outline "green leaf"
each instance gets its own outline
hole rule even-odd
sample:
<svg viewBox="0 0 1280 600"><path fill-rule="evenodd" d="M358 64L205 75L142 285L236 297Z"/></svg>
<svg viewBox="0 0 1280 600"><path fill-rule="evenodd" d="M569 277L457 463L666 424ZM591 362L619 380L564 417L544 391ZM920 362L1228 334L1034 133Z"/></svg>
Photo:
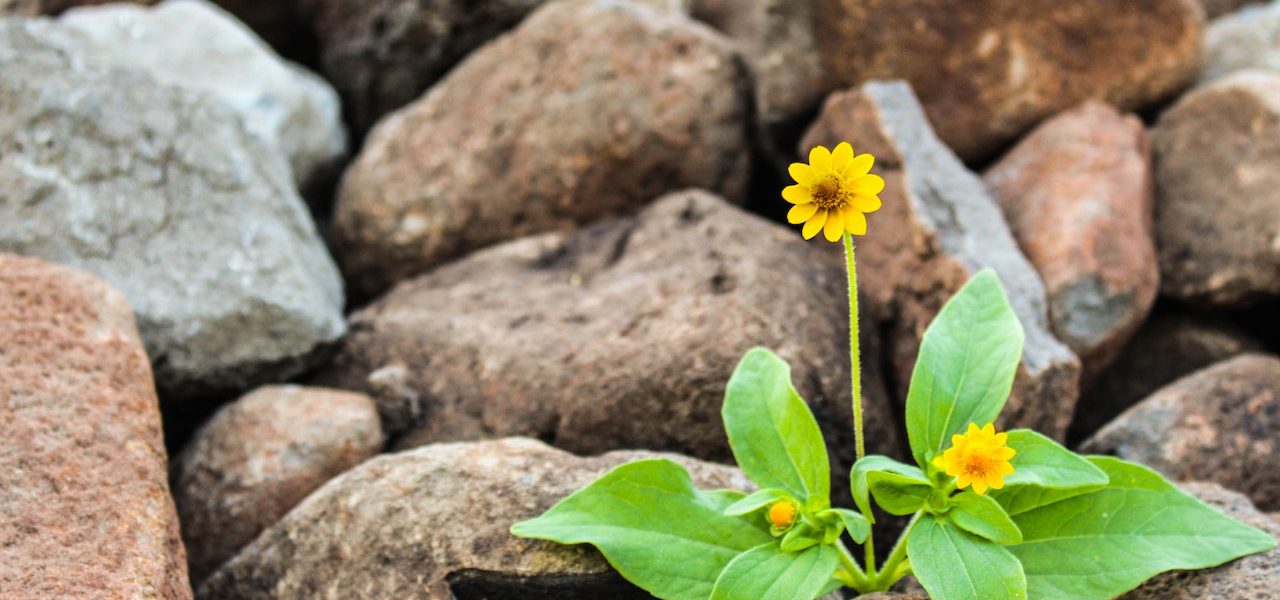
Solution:
<svg viewBox="0 0 1280 600"><path fill-rule="evenodd" d="M918 467L906 464L881 455L868 455L856 462L851 472L851 490L855 503L865 516L871 514L869 499L869 494L875 494L876 502L888 513L899 516L913 513L923 507L934 487L925 473Z"/></svg>
<svg viewBox="0 0 1280 600"><path fill-rule="evenodd" d="M933 600L1024 600L1028 598L1026 578L1018 561L1005 547L965 532L946 520L931 516L923 516L912 527L908 534L908 554L912 571Z"/></svg>
<svg viewBox="0 0 1280 600"><path fill-rule="evenodd" d="M992 498L971 492L964 492L953 497L954 506L947 514L948 518L959 527L964 530L997 543L1006 545L1020 543L1022 539L1021 532L998 502Z"/></svg>
<svg viewBox="0 0 1280 600"><path fill-rule="evenodd" d="M1005 508L1008 514L1014 515L1067 498L1097 490L1106 485L1108 480L1106 473L1083 457L1068 450L1046 436L1030 430L1021 429L1008 431L1008 445L1017 451L1011 462L1015 469L1013 474L1005 478L1005 488L1000 490L992 490L988 493Z"/></svg>
<svg viewBox="0 0 1280 600"><path fill-rule="evenodd" d="M722 415L731 448L739 466L748 477L762 488L780 488L805 501L808 506L829 505L830 474L827 450L818 425L808 407L792 386L788 364L767 349L756 348L749 351L740 362L727 385Z"/></svg>
<svg viewBox="0 0 1280 600"><path fill-rule="evenodd" d="M742 495L695 490L686 469L667 459L632 462L618 467L581 490L564 499L537 518L515 524L510 530L516 536L550 540L565 544L589 543L595 546L623 577L655 596L669 600L706 600L722 570L738 555L762 544L774 543L763 523L755 526L743 519L723 515L724 509Z"/></svg>
<svg viewBox="0 0 1280 600"><path fill-rule="evenodd" d="M1090 457L1090 461L1110 477L1107 487L1022 513L1013 518L1023 532L1024 543L1009 548L1024 565L1032 598L1051 600L1104 600L1128 592L1158 573L1175 569L1199 569L1219 565L1236 558L1272 548L1277 544L1269 534L1235 520L1189 496L1146 467L1108 457Z"/></svg>
<svg viewBox="0 0 1280 600"><path fill-rule="evenodd" d="M818 515L819 518L823 518L827 513L833 513L839 516L843 523L845 531L847 531L853 541L859 544L864 543L870 533L871 523L863 514L846 509L840 508L835 508Z"/></svg>
<svg viewBox="0 0 1280 600"><path fill-rule="evenodd" d="M784 552L796 552L820 543L823 532L817 530L805 523L798 523L791 528L782 538L780 544L780 549Z"/></svg>
<svg viewBox="0 0 1280 600"><path fill-rule="evenodd" d="M1021 355L1024 337L1020 323L1009 304L995 271L987 269L974 276L942 309L926 331L910 383L905 411L909 442L917 464L926 469L929 457L945 448L953 434L962 433L970 422L981 426L995 420L1006 402Z"/></svg>
<svg viewBox="0 0 1280 600"><path fill-rule="evenodd" d="M710 596L711 600L811 600L828 587L839 561L839 555L833 546L825 545L814 546L800 553L784 553L775 544L767 544L752 549L740 555L731 562L716 581Z"/></svg>
<svg viewBox="0 0 1280 600"><path fill-rule="evenodd" d="M790 494L782 490L772 488L757 491L733 503L725 509L724 514L731 516L738 516L751 513L781 500L791 500Z"/></svg>

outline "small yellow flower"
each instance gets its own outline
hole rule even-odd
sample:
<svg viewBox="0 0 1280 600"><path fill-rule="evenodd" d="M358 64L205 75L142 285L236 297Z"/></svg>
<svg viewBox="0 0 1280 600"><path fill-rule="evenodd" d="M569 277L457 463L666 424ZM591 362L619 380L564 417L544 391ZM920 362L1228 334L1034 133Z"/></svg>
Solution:
<svg viewBox="0 0 1280 600"><path fill-rule="evenodd" d="M769 508L767 514L767 518L770 524L776 529L781 530L789 528L793 523L796 517L797 509L796 505L792 502L788 500L781 500L772 504Z"/></svg>
<svg viewBox="0 0 1280 600"><path fill-rule="evenodd" d="M948 476L957 477L956 486L962 489L972 484L974 492L980 495L985 494L988 488L999 489L1004 488L1004 477L1013 473L1015 469L1009 461L1017 452L1006 445L1008 434L1004 432L996 433L992 424L988 423L980 429L976 424L970 423L965 434L956 434L952 436L952 447L934 459L933 464L946 472Z"/></svg>
<svg viewBox="0 0 1280 600"><path fill-rule="evenodd" d="M869 154L855 155L850 143L840 142L832 152L823 146L814 147L809 154L809 163L791 163L789 173L796 183L783 189L782 197L793 205L787 216L788 221L793 224L805 223L802 232L804 239L812 239L821 229L828 241L838 242L846 231L853 235L865 235L867 227L866 214L874 212L882 206L878 194L885 188L885 181L880 176L869 173L875 158Z"/></svg>

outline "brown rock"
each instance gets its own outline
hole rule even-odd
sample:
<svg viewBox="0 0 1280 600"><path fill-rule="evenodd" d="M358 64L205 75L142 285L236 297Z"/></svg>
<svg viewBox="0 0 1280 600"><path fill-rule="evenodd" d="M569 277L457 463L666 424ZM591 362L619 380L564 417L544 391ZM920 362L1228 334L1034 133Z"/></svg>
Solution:
<svg viewBox="0 0 1280 600"><path fill-rule="evenodd" d="M21 15L25 16L48 15L54 15L75 7L97 5L115 2L127 2L135 4L155 4L160 0L0 0L0 15Z"/></svg>
<svg viewBox="0 0 1280 600"><path fill-rule="evenodd" d="M132 310L122 295L100 280L79 271L29 258L0 254L0 440L0 598L148 598L179 599L191 597L177 519L169 492L159 410L150 367L135 325Z"/></svg>
<svg viewBox="0 0 1280 600"><path fill-rule="evenodd" d="M350 318L353 329L330 366L320 370L322 383L369 391L378 401L389 433L415 430L398 447L439 441L513 435L534 436L576 453L593 454L620 448L671 450L714 461L730 458L720 415L726 381L745 352L756 345L772 348L792 365L794 382L823 425L836 465L832 473L847 473L853 448L849 391L846 285L840 258L802 241L798 233L747 214L706 193L691 190L662 198L637 216L606 221L577 233L534 236L485 250L407 282ZM873 452L897 454L897 432L874 360L864 360L864 390L869 446ZM874 327L863 327L863 356L878 354Z"/></svg>
<svg viewBox="0 0 1280 600"><path fill-rule="evenodd" d="M1167 572L1152 578L1137 589L1121 597L1120 600L1255 600L1273 597L1280 588L1280 547L1266 552L1245 557L1215 568L1200 570ZM1209 482L1187 482L1179 485L1183 490L1232 517L1264 530L1280 540L1280 525L1258 510L1245 496Z"/></svg>
<svg viewBox="0 0 1280 600"><path fill-rule="evenodd" d="M1085 385L1110 364L1149 312L1158 290L1158 274L1153 236L1153 188L1149 145L1143 124L1135 115L1123 115L1105 103L1092 101L1043 123L987 172L983 178L996 197L1017 241L1043 280L1048 294L1050 324L1056 336L1081 358Z"/></svg>
<svg viewBox="0 0 1280 600"><path fill-rule="evenodd" d="M1248 5L1263 2L1266 0L1199 0L1205 11L1207 16L1211 18L1218 17L1237 10Z"/></svg>
<svg viewBox="0 0 1280 600"><path fill-rule="evenodd" d="M384 441L375 405L368 396L342 391L292 386L270 386L256 390L220 410L196 435L174 462L174 497L178 508L193 581L199 582L323 483L380 452Z"/></svg>
<svg viewBox="0 0 1280 600"><path fill-rule="evenodd" d="M871 82L859 88L831 96L800 144L803 149L851 139L859 144L857 152L870 152L878 158L875 171L886 179L882 210L872 215L868 236L858 239L859 283L883 318L890 337L887 344L900 387L898 397L904 397L923 332L944 303L982 268L991 267L998 273L1026 334L1023 361L1002 419L1005 427L1030 427L1059 438L1065 435L1077 398L1080 364L1077 358L1049 332L1045 291L1039 276L1018 248L996 204L981 182L935 137L909 86L902 82Z"/></svg>
<svg viewBox="0 0 1280 600"><path fill-rule="evenodd" d="M561 228L636 209L664 192L698 186L737 198L744 189L746 169L747 76L726 41L682 14L634 3L599 0L564 0L539 10L513 32L472 55L422 99L389 118L371 134L360 157L345 175L336 211L335 232L346 272L356 290L369 294L467 251L526 234ZM479 100L500 97L500 103Z"/></svg>
<svg viewBox="0 0 1280 600"><path fill-rule="evenodd" d="M1280 470L1276 469L1275 455L1280 449L1280 357L1262 354L1246 354L1220 363L1187 376L1163 388L1122 414L1083 444L1085 452L1107 453L1148 465L1172 478L1212 481L1247 494L1263 510L1280 509Z"/></svg>
<svg viewBox="0 0 1280 600"><path fill-rule="evenodd" d="M1280 294L1280 205L1275 196L1280 180L1280 74L1260 71L1241 71L1195 90L1162 116L1153 131L1157 192L1156 229L1162 293L1188 301L1227 306L1242 305Z"/></svg>
<svg viewBox="0 0 1280 600"><path fill-rule="evenodd" d="M533 440L517 438L483 442L433 445L370 460L321 488L214 574L199 590L199 597L219 600L341 598L441 599L455 597L496 597L458 594L458 585L478 591L520 585L524 593L513 597L583 598L645 598L616 576L595 549L588 545L563 546L549 542L517 538L508 533L512 524L539 515L555 503L620 464L642 459L669 458L685 466L699 487L749 489L751 484L734 468L648 452L615 452L592 458L578 458ZM560 591L556 594L530 593L546 586Z"/></svg>

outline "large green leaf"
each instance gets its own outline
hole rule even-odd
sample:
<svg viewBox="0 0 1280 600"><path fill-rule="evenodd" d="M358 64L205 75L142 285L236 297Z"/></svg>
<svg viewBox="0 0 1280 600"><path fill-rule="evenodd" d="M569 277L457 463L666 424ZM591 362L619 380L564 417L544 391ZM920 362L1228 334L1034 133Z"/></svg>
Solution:
<svg viewBox="0 0 1280 600"><path fill-rule="evenodd" d="M934 488L932 483L921 469L913 465L908 465L882 455L868 455L857 461L851 471L851 490L855 503L865 515L871 515L869 496L874 493L877 502L885 511L895 515L911 514L923 507Z"/></svg>
<svg viewBox="0 0 1280 600"><path fill-rule="evenodd" d="M992 490L988 493L1004 507L1011 516L1070 497L1102 488L1109 481L1106 473L1083 457L1071 452L1046 436L1030 430L1021 429L1008 431L1008 445L1017 451L1011 462L1015 469L1013 474L1005 478L1005 488L1000 490Z"/></svg>
<svg viewBox="0 0 1280 600"><path fill-rule="evenodd" d="M948 518L960 528L986 539L1002 544L1016 544L1022 541L1021 533L1000 504L990 497L970 492L964 492L953 497L954 506L947 514Z"/></svg>
<svg viewBox="0 0 1280 600"><path fill-rule="evenodd" d="M954 434L963 432L969 423L981 425L994 421L1007 400L1021 355L1024 337L1020 323L1010 306L996 273L988 268L977 274L945 305L925 332L910 383L905 413L909 440L915 460L924 469L931 455L942 450Z"/></svg>
<svg viewBox="0 0 1280 600"><path fill-rule="evenodd" d="M714 589L710 596L711 600L811 600L827 589L838 564L839 558L838 552L833 546L825 545L812 546L799 553L784 553L774 544L764 544L740 555L728 565L715 583Z"/></svg>
<svg viewBox="0 0 1280 600"><path fill-rule="evenodd" d="M1133 589L1150 577L1167 570L1208 568L1245 555L1270 549L1277 543L1269 534L1235 520L1189 496L1146 467L1108 457L1092 457L1088 459L1111 478L1105 488L1022 513L1013 518L1023 532L1024 543L1009 548L1024 565L1031 597L1046 600L1105 600Z"/></svg>
<svg viewBox="0 0 1280 600"><path fill-rule="evenodd" d="M1003 546L968 533L942 518L926 515L919 519L908 533L908 555L912 571L933 600L1024 600L1028 598L1026 580L1018 560Z"/></svg>
<svg viewBox="0 0 1280 600"><path fill-rule="evenodd" d="M761 544L774 543L762 520L758 525L721 513L733 502L742 498L742 493L703 492L695 489L685 469L673 461L663 459L640 461L622 465L556 504L539 517L513 525L511 532L517 536L550 540L565 544L588 543L595 545L622 576L655 596L668 600L706 600L722 570L738 555Z"/></svg>
<svg viewBox="0 0 1280 600"><path fill-rule="evenodd" d="M827 450L817 423L808 407L792 386L788 364L767 349L756 348L749 351L740 362L728 383L722 415L731 448L739 466L748 477L762 488L780 488L809 503L816 500L818 504L829 504L830 474Z"/></svg>

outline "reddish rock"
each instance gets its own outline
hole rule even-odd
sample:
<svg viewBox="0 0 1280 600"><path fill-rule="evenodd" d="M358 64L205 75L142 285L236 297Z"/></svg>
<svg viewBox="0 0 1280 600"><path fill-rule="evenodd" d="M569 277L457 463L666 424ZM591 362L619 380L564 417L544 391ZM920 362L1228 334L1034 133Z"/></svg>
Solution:
<svg viewBox="0 0 1280 600"><path fill-rule="evenodd" d="M134 322L132 310L122 295L100 280L79 271L29 258L0 254L0 440L0 598L191 598L184 553L167 479L160 417L150 366Z"/></svg>
<svg viewBox="0 0 1280 600"><path fill-rule="evenodd" d="M1162 293L1188 301L1212 305L1239 306L1280 295L1280 201L1275 197L1280 181L1280 74L1261 71L1241 71L1193 91L1162 115L1153 131L1157 191L1156 230Z"/></svg>
<svg viewBox="0 0 1280 600"><path fill-rule="evenodd" d="M324 482L380 452L384 441L375 405L367 396L343 391L293 386L270 386L256 390L220 410L196 435L174 462L174 495L180 518L193 581L199 582Z"/></svg>
<svg viewBox="0 0 1280 600"><path fill-rule="evenodd" d="M1090 102L1046 121L985 173L984 180L995 195L1017 241L1043 280L1048 294L1050 324L1056 336L1081 358L1086 385L1111 363L1147 315L1156 297L1159 276L1153 237L1153 188L1149 143L1142 122L1134 115L1123 115L1105 103Z"/></svg>
<svg viewBox="0 0 1280 600"><path fill-rule="evenodd" d="M370 294L465 252L527 234L564 228L641 207L664 192L698 186L737 200L744 190L747 164L748 76L726 40L681 13L636 3L601 0L567 0L546 5L510 34L474 53L420 100L385 120L370 136L361 155L345 176L336 208L335 235L348 280L359 293Z"/></svg>
<svg viewBox="0 0 1280 600"><path fill-rule="evenodd" d="M1262 510L1280 509L1280 470L1276 469L1275 454L1280 451L1280 357L1262 354L1246 354L1220 363L1187 376L1163 388L1122 414L1081 446L1087 452L1114 454L1122 458L1146 464L1172 478L1211 481L1246 493Z"/></svg>
<svg viewBox="0 0 1280 600"><path fill-rule="evenodd" d="M1026 334L1023 360L1002 420L1005 427L1030 427L1059 438L1064 436L1078 397L1080 361L1049 332L1045 289L1037 273L1020 251L995 202L979 178L971 172L935 137L909 86L902 82L875 82L831 96L802 141L802 149L850 140L858 144L856 152L870 152L878 159L874 171L886 179L882 210L871 216L868 236L857 239L859 285L869 295L890 336L886 343L900 383L898 397L904 397L922 335L942 305L978 271L989 266L998 273Z"/></svg>

